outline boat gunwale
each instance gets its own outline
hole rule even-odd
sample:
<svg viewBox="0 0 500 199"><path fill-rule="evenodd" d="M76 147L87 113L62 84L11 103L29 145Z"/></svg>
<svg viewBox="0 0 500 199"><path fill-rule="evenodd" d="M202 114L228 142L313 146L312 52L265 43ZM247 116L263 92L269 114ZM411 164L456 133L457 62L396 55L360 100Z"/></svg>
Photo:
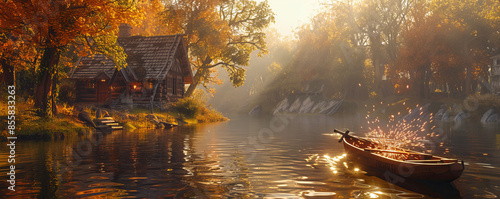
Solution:
<svg viewBox="0 0 500 199"><path fill-rule="evenodd" d="M356 150L360 152L367 152L364 154L372 155L376 156L376 157L385 159L389 161L400 163L409 164L409 165L430 166L449 166L455 164L460 164L458 159L455 160L457 161L444 163L444 162L433 163L429 163L421 162L422 163L416 162L411 162L399 160L380 155L380 154L371 153L370 151L365 151L364 148L357 147L346 140L346 137L351 137L359 140L361 139L356 136L348 135L343 138L343 142ZM404 152L417 153L415 154L429 155L433 157L439 158L440 160L445 159L447 159L445 157L435 156L431 154L427 154L413 151L409 150L404 150Z"/></svg>

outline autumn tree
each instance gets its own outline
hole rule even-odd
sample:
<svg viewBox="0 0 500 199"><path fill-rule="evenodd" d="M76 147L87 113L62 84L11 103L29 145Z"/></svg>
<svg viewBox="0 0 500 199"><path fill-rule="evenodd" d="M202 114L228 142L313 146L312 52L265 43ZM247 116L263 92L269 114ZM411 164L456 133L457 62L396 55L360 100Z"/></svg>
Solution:
<svg viewBox="0 0 500 199"><path fill-rule="evenodd" d="M2 79L0 82L3 82L7 85L15 85L15 72L27 67L32 67L34 63L39 54L37 50L32 46L23 41L23 38L15 37L10 33L0 33L0 71Z"/></svg>
<svg viewBox="0 0 500 199"><path fill-rule="evenodd" d="M116 32L120 23L129 23L134 24L135 20L141 17L137 10L133 1L121 0L89 0L85 1L73 0L48 0L32 1L12 0L0 2L0 31L22 41L38 50L41 56L37 69L39 76L35 91L35 107L39 109L40 115L45 116L50 115L52 111L49 107L55 108L54 100L50 105L50 97L53 87L54 74L56 74L56 65L60 62L61 50L69 45L74 45L81 56L89 53L102 53L115 61L117 67L126 67L125 56L122 48L116 45Z"/></svg>
<svg viewBox="0 0 500 199"><path fill-rule="evenodd" d="M373 66L373 82L374 86L373 90L377 91L381 90L379 86L385 73L386 65L390 65L395 61L402 39L401 34L409 19L408 14L411 10L417 1L413 0L374 0L350 1L327 1L326 5L329 5L332 10L335 14L337 19L336 24L343 26L342 30L349 32L349 37L353 45L357 45L366 48L366 52Z"/></svg>
<svg viewBox="0 0 500 199"><path fill-rule="evenodd" d="M427 13L417 13L421 15L415 16L415 17L410 29L409 29L403 33L404 41L399 51L399 55L395 65L389 68L389 76L396 81L398 85L409 85L410 89L414 90L417 95L423 98L428 98L430 94L429 85L437 67L441 67L448 64L444 60L454 54L453 50L445 41L446 34L450 32L440 23L438 16L426 16Z"/></svg>
<svg viewBox="0 0 500 199"><path fill-rule="evenodd" d="M439 14L442 20L454 25L458 32L454 33L450 33L449 37L454 38L456 49L460 49L460 56L462 57L466 75L465 82L465 94L468 95L472 93L473 86L473 82L476 78L477 73L486 69L486 65L481 66L477 61L481 62L491 50L497 47L491 42L498 39L499 34L498 30L500 22L500 2L496 0L485 0L481 1L471 0L433 0L431 3L431 12Z"/></svg>
<svg viewBox="0 0 500 199"><path fill-rule="evenodd" d="M317 13L310 22L298 28L297 33L296 49L294 56L290 57L290 63L284 65L281 73L277 74L276 78L271 82L260 96L266 104L275 104L284 97L305 91L315 91L321 90L321 94L325 97L330 98L358 99L367 98L366 82L364 76L367 68L365 66L366 54L363 48L356 39L357 35L354 31L345 28L339 19L337 13L327 9L326 11Z"/></svg>
<svg viewBox="0 0 500 199"><path fill-rule="evenodd" d="M215 67L221 67L227 71L234 87L241 86L245 80L245 69L242 67L249 65L249 59L250 55L254 50L258 50L260 54L267 53L264 30L267 26L274 21L274 15L266 1L258 3L253 0L178 0L168 5L164 13L165 25L169 27L171 33L178 33L185 34L187 38L187 44L190 54L191 63L196 70L194 77L194 81L187 90L186 96L190 96L198 85L203 85L206 89L208 84L215 81L213 74Z"/></svg>
<svg viewBox="0 0 500 199"><path fill-rule="evenodd" d="M498 16L498 2L490 1L437 1L419 2L416 7L412 9L411 17L412 21L403 35L404 40L395 66L390 68L389 71L394 79L405 80L410 80L411 88L415 90L421 97L426 98L430 96L431 88L431 82L444 88L454 96L468 94L472 91L472 80L477 80L480 76L485 77L489 60L496 46L492 41L496 33L494 26L499 22L494 16Z"/></svg>
<svg viewBox="0 0 500 199"><path fill-rule="evenodd" d="M136 6L139 12L143 13L143 18L137 22L136 26L132 28L131 33L132 35L143 36L156 36L165 35L171 33L170 27L162 23L162 15L165 10L165 5L170 5L172 1L168 0L138 0Z"/></svg>

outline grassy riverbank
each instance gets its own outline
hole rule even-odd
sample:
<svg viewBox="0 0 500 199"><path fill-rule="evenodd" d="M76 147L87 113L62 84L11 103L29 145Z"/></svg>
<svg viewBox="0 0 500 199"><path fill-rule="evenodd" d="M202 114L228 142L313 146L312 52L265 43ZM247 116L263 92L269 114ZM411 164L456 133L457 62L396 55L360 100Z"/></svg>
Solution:
<svg viewBox="0 0 500 199"><path fill-rule="evenodd" d="M29 100L25 101L19 100L16 103L16 118L15 123L16 131L16 136L21 139L60 139L72 135L76 135L82 131L94 128L89 123L79 120L78 115L81 111L87 112L91 120L96 119L96 107L90 106L83 107L78 111L75 106L62 105L58 105L58 114L51 117L40 117L35 114L33 101ZM107 111L111 117L124 126L126 130L134 130L138 128L163 128L160 124L154 121L159 121L176 124L180 121L191 124L196 123L205 123L227 121L228 119L218 112L212 109L202 100L197 100L190 98L185 98L176 103L171 104L162 111L156 109L152 115L149 109L143 108L135 108L131 110L122 111L118 111L110 109L100 109ZM8 136L7 125L7 103L4 101L0 101L0 119L5 122L0 123L0 138L4 138Z"/></svg>
<svg viewBox="0 0 500 199"><path fill-rule="evenodd" d="M63 105L58 105L59 115L52 117L40 117L35 114L33 101L27 100L29 101L22 102L18 101L15 106L16 110L15 119L15 130L16 136L20 139L58 139L66 137L69 135L76 134L81 130L90 129L74 115L74 107ZM0 101L0 115L1 121L7 121L7 103L4 101ZM2 122L0 125L1 132L0 137L8 137L7 125L7 122Z"/></svg>

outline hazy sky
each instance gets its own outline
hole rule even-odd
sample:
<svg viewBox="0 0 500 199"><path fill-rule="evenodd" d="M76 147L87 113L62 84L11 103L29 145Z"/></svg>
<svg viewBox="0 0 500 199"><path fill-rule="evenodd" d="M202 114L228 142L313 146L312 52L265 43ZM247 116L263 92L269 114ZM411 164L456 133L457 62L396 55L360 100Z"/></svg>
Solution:
<svg viewBox="0 0 500 199"><path fill-rule="evenodd" d="M318 10L319 6L318 0L268 0L271 8L275 14L275 24L273 25L282 36L288 36L292 34L296 27L308 22L311 17L314 16L315 10ZM260 2L265 0L256 0Z"/></svg>

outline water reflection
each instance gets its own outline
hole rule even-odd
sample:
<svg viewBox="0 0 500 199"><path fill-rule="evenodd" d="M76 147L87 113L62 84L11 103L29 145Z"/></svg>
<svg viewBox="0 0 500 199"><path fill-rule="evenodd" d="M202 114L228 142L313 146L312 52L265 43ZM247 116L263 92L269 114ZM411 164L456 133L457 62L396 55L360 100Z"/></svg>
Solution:
<svg viewBox="0 0 500 199"><path fill-rule="evenodd" d="M332 134L332 128L342 128L360 131L360 117L334 117L318 116L273 118L269 117L254 118L245 116L233 116L229 122L214 124L181 127L168 130L144 130L133 132L115 132L100 137L96 135L51 142L20 141L16 166L17 190L14 194L4 189L0 190L1 196L17 196L21 198L176 198L423 198L435 197L448 198L492 198L500 194L499 147L497 128L470 124L466 124L457 130L449 124L438 125L448 134L443 147L437 146L434 151L465 160L468 165L461 178L451 184L423 184L416 182L395 183L376 174L358 169L347 161L342 145L337 142L338 136ZM0 161L0 172L6 173L8 168L5 161ZM0 158L5 159L7 152L5 148L0 148ZM0 181L1 188L7 186L6 181Z"/></svg>

